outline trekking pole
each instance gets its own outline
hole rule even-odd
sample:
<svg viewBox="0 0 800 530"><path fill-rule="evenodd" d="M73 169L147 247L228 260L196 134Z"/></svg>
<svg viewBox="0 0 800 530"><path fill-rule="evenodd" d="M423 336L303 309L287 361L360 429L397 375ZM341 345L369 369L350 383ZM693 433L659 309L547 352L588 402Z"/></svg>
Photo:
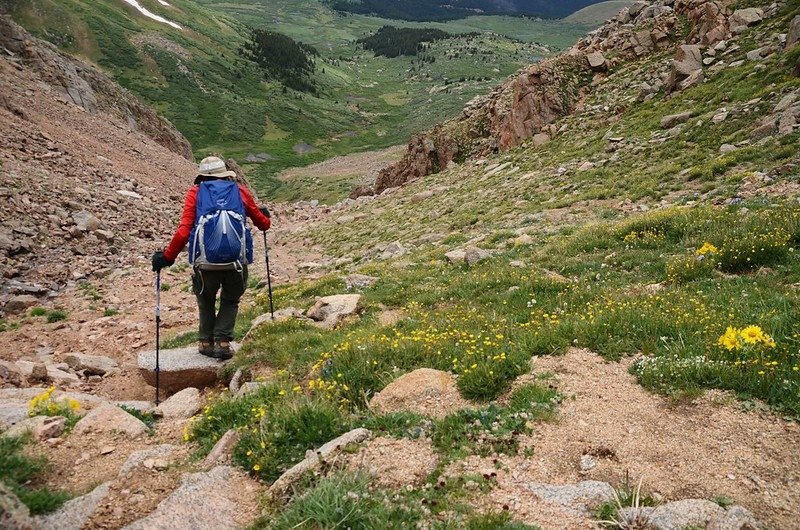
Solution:
<svg viewBox="0 0 800 530"><path fill-rule="evenodd" d="M269 259L267 241L267 234L264 230L263 235L265 250L265 254L267 273L268 289L270 306L271 318L274 322L274 315L273 296L271 282L270 266Z"/></svg>
<svg viewBox="0 0 800 530"><path fill-rule="evenodd" d="M156 278L156 308L155 312L156 328L156 361L155 365L156 387L156 393L155 404L159 406L160 400L159 401L160 388L159 382L160 370L159 362L160 348L160 327L161 319L160 296L161 287L160 274L160 270L158 270Z"/></svg>

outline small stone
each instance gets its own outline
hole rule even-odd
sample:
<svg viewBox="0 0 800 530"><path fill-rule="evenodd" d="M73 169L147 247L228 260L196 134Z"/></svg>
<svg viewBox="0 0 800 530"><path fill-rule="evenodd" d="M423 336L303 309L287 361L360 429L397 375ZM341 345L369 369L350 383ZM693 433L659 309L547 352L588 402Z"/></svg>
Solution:
<svg viewBox="0 0 800 530"><path fill-rule="evenodd" d="M465 254L464 261L469 265L473 265L479 262L489 258L493 255L490 251L482 249L475 247L469 247L465 250Z"/></svg>
<svg viewBox="0 0 800 530"><path fill-rule="evenodd" d="M591 455L586 454L581 456L580 463L580 469L582 473L586 473L597 466L597 462L595 458Z"/></svg>
<svg viewBox="0 0 800 530"><path fill-rule="evenodd" d="M116 447L115 446L107 445L108 446L103 446L100 450L100 454L102 455L106 455L111 453L115 451Z"/></svg>
<svg viewBox="0 0 800 530"><path fill-rule="evenodd" d="M205 465L215 465L221 463L230 458L231 453L239 438L239 431L232 429L226 432L217 442L204 460Z"/></svg>
<svg viewBox="0 0 800 530"><path fill-rule="evenodd" d="M660 122L661 128L666 129L670 129L681 123L686 122L691 116L691 112L687 111L676 114L668 115L663 117Z"/></svg>
<svg viewBox="0 0 800 530"><path fill-rule="evenodd" d="M464 250L458 249L446 253L445 257L448 263L455 264L461 264L465 262L465 258L466 254Z"/></svg>

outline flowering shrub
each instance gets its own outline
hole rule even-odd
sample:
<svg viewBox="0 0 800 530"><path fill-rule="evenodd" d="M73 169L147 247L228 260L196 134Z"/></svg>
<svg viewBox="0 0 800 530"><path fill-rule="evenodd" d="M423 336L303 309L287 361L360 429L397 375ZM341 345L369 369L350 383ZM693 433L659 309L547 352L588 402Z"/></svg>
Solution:
<svg viewBox="0 0 800 530"><path fill-rule="evenodd" d="M52 397L56 387L52 386L40 394L31 399L28 408L28 415L32 417L41 415L46 416L64 416L68 418L75 416L81 407L79 403L76 399L68 398L56 399Z"/></svg>
<svg viewBox="0 0 800 530"><path fill-rule="evenodd" d="M790 234L782 228L775 228L761 232L747 232L733 234L724 240L716 256L721 270L728 272L741 272L772 264L785 258L789 249Z"/></svg>
<svg viewBox="0 0 800 530"><path fill-rule="evenodd" d="M667 280L671 283L681 284L686 283L702 278L707 278L713 273L716 263L712 254L698 254L696 255L690 255L676 256L668 260L666 264L666 272Z"/></svg>

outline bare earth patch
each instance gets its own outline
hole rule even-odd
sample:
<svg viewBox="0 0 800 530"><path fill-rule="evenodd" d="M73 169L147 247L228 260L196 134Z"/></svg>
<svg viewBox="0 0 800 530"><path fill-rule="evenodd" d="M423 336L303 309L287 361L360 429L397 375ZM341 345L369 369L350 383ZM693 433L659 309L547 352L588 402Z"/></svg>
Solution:
<svg viewBox="0 0 800 530"><path fill-rule="evenodd" d="M550 518L526 485L532 482L563 484L599 479L619 486L627 471L634 485L643 477L643 490L665 500L692 498L712 499L722 494L752 511L760 521L774 528L800 528L797 515L800 504L800 468L797 464L796 449L800 443L800 426L772 415L743 412L724 392L712 391L691 404L676 406L667 398L651 394L641 387L627 370L632 360L607 362L591 351L573 349L563 356L535 358L532 377L537 373L550 372L556 375L558 389L567 396L560 409L558 422L540 424L523 446L533 449L533 457L501 458L497 466L491 459L471 458L453 465L463 472L483 472L488 469L497 471L497 485L485 500L495 510L507 505L517 519L538 524L544 528L591 528L593 523ZM597 466L581 471L581 456L591 454Z"/></svg>
<svg viewBox="0 0 800 530"><path fill-rule="evenodd" d="M378 486L394 489L409 486L419 486L437 465L438 459L431 442L429 438L420 438L415 440L405 439L396 439L380 437L372 441L365 447L361 448L350 460L349 468L353 470L360 468L365 469L375 476L375 481Z"/></svg>

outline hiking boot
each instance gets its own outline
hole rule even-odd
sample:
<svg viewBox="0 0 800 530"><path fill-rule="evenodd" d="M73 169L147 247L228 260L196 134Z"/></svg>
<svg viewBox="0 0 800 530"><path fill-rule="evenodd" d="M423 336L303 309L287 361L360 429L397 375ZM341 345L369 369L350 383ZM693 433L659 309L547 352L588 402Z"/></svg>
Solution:
<svg viewBox="0 0 800 530"><path fill-rule="evenodd" d="M199 353L206 356L213 357L214 355L214 345L213 341L204 341L200 340L198 345L198 349Z"/></svg>
<svg viewBox="0 0 800 530"><path fill-rule="evenodd" d="M232 358L233 354L229 341L220 341L214 348L212 356L218 359L223 360L227 360Z"/></svg>

